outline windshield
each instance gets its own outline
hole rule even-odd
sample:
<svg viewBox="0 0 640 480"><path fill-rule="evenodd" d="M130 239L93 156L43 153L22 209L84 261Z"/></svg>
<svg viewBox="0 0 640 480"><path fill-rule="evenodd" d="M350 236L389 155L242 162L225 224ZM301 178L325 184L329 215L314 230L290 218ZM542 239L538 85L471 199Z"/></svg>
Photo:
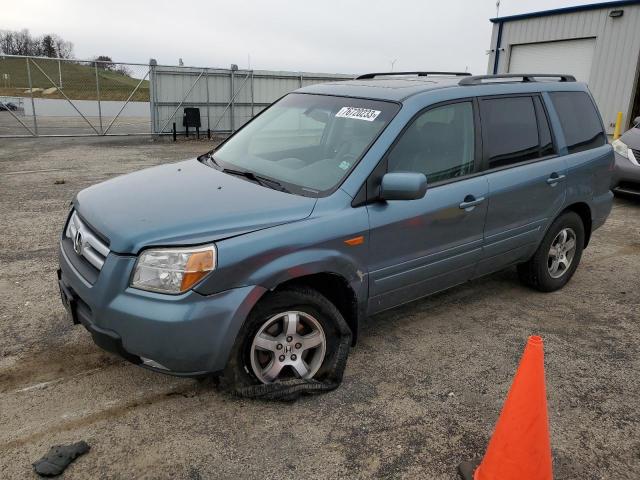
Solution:
<svg viewBox="0 0 640 480"><path fill-rule="evenodd" d="M289 94L262 113L214 152L213 158L220 167L230 170L242 170L277 182L289 191L305 195L320 195L335 188L351 170L400 108L394 103L342 97L302 94Z"/></svg>

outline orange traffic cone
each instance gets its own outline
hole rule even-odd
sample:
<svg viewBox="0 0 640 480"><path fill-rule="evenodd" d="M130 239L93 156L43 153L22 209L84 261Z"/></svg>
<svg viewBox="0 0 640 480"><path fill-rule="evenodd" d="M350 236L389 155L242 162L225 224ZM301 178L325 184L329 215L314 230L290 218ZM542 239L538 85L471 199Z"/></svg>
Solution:
<svg viewBox="0 0 640 480"><path fill-rule="evenodd" d="M459 474L466 480L549 480L553 479L544 372L543 343L539 336L530 336L503 408L484 457L476 469L474 463L465 462L459 466Z"/></svg>

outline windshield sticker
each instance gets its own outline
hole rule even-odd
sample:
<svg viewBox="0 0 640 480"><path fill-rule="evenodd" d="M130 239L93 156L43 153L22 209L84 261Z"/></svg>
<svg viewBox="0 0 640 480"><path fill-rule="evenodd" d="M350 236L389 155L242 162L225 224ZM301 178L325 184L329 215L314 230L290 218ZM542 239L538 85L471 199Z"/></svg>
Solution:
<svg viewBox="0 0 640 480"><path fill-rule="evenodd" d="M368 121L374 121L379 115L381 111L371 109L354 107L342 107L334 117L343 118L356 119Z"/></svg>
<svg viewBox="0 0 640 480"><path fill-rule="evenodd" d="M351 165L350 163L346 161L342 161L338 166L339 168L343 170L347 170Z"/></svg>

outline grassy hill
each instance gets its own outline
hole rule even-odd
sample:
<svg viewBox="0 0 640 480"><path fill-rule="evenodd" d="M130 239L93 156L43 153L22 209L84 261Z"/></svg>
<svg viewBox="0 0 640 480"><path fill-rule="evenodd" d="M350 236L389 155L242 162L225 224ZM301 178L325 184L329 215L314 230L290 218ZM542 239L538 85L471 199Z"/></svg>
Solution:
<svg viewBox="0 0 640 480"><path fill-rule="evenodd" d="M62 90L70 99L80 99L93 100L97 99L95 67L89 62L61 62ZM144 66L130 66L134 71L133 76L98 68L101 100L126 100L148 69ZM29 97L27 68L25 59L17 58L0 57L0 95ZM38 68L38 65L53 81L59 87L60 75L57 60L37 59L30 63L31 76L33 87L46 90L54 86ZM149 83L146 79L132 98L133 101L149 101ZM46 95L41 91L35 91L33 97L50 98L65 98L58 90Z"/></svg>

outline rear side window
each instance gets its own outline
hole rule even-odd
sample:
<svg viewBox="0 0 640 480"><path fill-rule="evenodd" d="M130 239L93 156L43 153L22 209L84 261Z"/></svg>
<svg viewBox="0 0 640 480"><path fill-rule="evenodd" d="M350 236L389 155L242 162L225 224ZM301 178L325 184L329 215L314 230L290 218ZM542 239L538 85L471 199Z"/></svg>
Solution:
<svg viewBox="0 0 640 480"><path fill-rule="evenodd" d="M489 169L501 167L541 157L541 152L537 121L533 98L528 96L520 97L492 98L481 100L481 112L483 131L485 138L485 151L487 152Z"/></svg>
<svg viewBox="0 0 640 480"><path fill-rule="evenodd" d="M574 153L599 147L606 143L606 137L601 124L598 113L590 97L585 92L552 92L550 95L554 106L558 114L568 147L568 153Z"/></svg>

